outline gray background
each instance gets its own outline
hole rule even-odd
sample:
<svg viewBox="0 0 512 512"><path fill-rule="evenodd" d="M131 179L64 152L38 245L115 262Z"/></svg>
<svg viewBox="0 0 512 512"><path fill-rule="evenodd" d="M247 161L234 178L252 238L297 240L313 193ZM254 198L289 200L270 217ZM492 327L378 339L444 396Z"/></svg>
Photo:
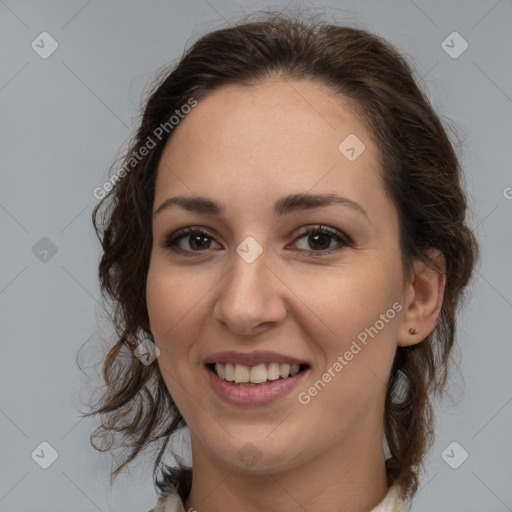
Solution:
<svg viewBox="0 0 512 512"><path fill-rule="evenodd" d="M108 484L109 456L100 456L88 443L95 420L79 418L91 385L77 367L76 354L85 342L94 359L110 332L102 314L97 275L100 250L89 219L96 202L92 191L106 181L110 165L136 125L141 93L157 69L179 57L187 43L209 30L234 22L238 15L270 4L242 0L118 1L78 0L65 2L0 0L0 48L1 161L0 218L2 233L0 279L0 303L2 323L2 351L0 359L0 511L147 511L157 500L151 477L152 453L137 462L109 489ZM512 146L512 4L509 0L455 1L336 1L322 3L328 16L381 34L408 55L437 110L460 137L463 144L459 151L466 173L473 214L470 221L482 243L482 258L467 307L460 316L458 365L450 382L451 398L437 403L437 440L429 456L413 511L501 512L512 509L512 446L510 435L512 421L511 336L512 290L511 253L512 177L510 169ZM48 469L42 469L30 455L45 440L58 452L58 457ZM56 51L44 60L30 45L45 30L59 43ZM455 30L470 44L458 58L451 57L440 44ZM448 452L452 461L460 460L463 448L470 456L455 470L440 455L455 440L460 446ZM460 49L461 40L453 42L454 50ZM271 4L280 10L284 3Z"/></svg>

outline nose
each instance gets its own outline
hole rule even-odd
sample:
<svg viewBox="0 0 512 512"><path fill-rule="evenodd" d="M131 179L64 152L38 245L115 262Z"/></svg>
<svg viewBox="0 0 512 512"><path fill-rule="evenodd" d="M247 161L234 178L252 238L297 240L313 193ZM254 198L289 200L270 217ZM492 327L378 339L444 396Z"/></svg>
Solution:
<svg viewBox="0 0 512 512"><path fill-rule="evenodd" d="M255 260L249 263L234 251L232 267L220 284L219 293L213 312L215 319L226 325L232 332L242 336L249 336L283 320L286 316L285 295L287 288L279 278L267 265L266 251L264 250Z"/></svg>

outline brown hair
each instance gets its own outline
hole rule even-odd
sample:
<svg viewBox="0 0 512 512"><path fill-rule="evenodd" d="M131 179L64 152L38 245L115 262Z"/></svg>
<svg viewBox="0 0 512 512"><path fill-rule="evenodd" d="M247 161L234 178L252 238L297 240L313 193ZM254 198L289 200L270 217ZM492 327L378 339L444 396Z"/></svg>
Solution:
<svg viewBox="0 0 512 512"><path fill-rule="evenodd" d="M437 248L444 254L446 262L446 284L441 312L433 332L417 345L397 349L388 385L384 418L385 438L390 454L386 464L389 482L399 483L405 495L412 497L417 490L419 469L433 441L433 410L430 398L445 388L449 358L454 342L456 315L478 256L478 245L465 220L467 206L459 162L447 134L425 95L421 92L405 59L387 42L365 30L302 20L281 15L268 15L264 18L208 33L193 44L171 71L167 70L148 98L139 128L123 161L124 167L141 149L159 126L192 98L199 101L216 88L229 84L254 84L270 76L318 81L327 85L351 102L373 136L380 150L382 172L387 192L393 201L400 219L400 241L405 275L409 275L416 257L435 267L424 252L428 248ZM105 390L98 407L87 414L101 414L103 421L91 436L91 441L97 450L112 450L116 431L123 437L117 444L125 450L124 460L113 472L114 477L148 445L163 439L152 476L162 492L174 485L184 500L190 491L191 471L180 463L176 469L160 463L171 435L185 423L168 392L157 364L145 366L132 353L141 338L151 338L145 297L146 281L152 245L152 214L156 170L164 147L172 132L159 139L153 136L156 146L127 172L93 211L93 223L103 249L99 272L102 294L114 302L114 323L118 338L102 364ZM112 435L107 447L100 448L94 445L93 437L105 438ZM105 207L99 228L99 209ZM164 473L161 482L156 477L159 469Z"/></svg>

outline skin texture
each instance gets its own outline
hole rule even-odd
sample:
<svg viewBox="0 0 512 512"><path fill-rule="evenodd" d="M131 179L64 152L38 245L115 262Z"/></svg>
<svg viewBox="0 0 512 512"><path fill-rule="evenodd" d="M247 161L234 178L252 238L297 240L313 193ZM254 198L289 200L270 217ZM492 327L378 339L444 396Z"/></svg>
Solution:
<svg viewBox="0 0 512 512"><path fill-rule="evenodd" d="M444 279L417 261L413 277L404 283L399 243L399 222L395 208L385 191L380 173L378 150L370 134L350 108L349 102L323 85L306 81L287 81L275 78L249 87L227 86L210 93L181 121L167 145L158 168L153 212L171 195L201 195L222 203L227 211L221 217L196 213L174 206L155 215L153 222L153 246L146 290L151 331L161 354L157 360L170 393L191 431L194 482L185 506L212 512L231 510L334 511L342 504L346 512L369 512L388 492L382 444L385 389L396 348L420 342L433 330L441 306ZM203 361L209 354L225 350L271 350L309 362L311 368L294 391L267 406L236 406L225 403L212 390ZM297 394L311 387L347 351L358 334L376 323L397 302L401 309L307 405L299 402ZM272 211L275 200L292 193L335 193L359 203L368 217L345 205L332 205L277 218ZM187 234L175 245L190 255L177 253L161 246L169 235L186 226L203 228L210 234L197 245ZM353 246L339 245L333 237L316 239L305 231L321 224L343 232L353 240ZM367 146L357 159L350 162L337 147L350 134L355 134ZM245 262L235 250L248 235L254 238L264 251L251 263ZM249 469L237 455L250 441L262 457ZM419 332L411 336L410 327Z"/></svg>

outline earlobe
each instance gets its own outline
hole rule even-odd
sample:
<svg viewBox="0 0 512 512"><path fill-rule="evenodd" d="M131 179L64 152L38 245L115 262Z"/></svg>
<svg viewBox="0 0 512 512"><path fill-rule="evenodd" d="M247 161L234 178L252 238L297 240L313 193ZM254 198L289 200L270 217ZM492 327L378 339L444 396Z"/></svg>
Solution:
<svg viewBox="0 0 512 512"><path fill-rule="evenodd" d="M442 305L446 280L446 262L443 254L438 249L427 249L426 254L433 260L430 266L419 260L414 261L414 274L412 278L412 282L407 285L407 300L397 340L398 346L410 346L420 342L431 334L439 317Z"/></svg>

